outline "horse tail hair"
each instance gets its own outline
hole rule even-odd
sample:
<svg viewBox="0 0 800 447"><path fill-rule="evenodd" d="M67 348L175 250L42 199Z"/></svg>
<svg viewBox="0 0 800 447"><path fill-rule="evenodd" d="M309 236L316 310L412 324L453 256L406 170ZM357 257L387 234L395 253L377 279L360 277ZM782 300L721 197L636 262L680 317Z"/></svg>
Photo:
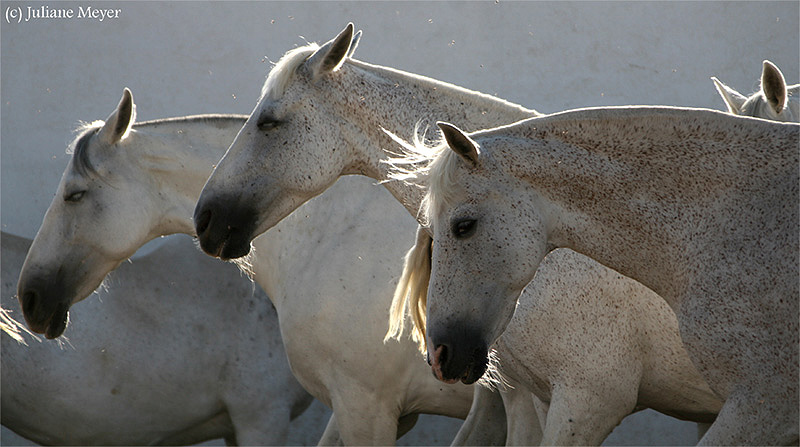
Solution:
<svg viewBox="0 0 800 447"><path fill-rule="evenodd" d="M413 325L411 332L411 337L422 353L426 352L426 310L428 286L431 274L432 238L424 227L418 226L415 244L407 253L405 257L403 271L394 294L390 311L389 329L384 339L385 342L392 338L399 339L404 331L406 312L410 315Z"/></svg>

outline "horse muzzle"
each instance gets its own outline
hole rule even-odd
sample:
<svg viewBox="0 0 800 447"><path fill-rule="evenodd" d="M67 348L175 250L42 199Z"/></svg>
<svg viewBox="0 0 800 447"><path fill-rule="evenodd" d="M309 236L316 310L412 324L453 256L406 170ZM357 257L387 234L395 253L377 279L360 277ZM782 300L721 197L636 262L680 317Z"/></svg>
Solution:
<svg viewBox="0 0 800 447"><path fill-rule="evenodd" d="M198 201L194 214L195 230L202 250L211 256L227 260L243 257L249 253L257 218L257 214L253 209L242 207L237 207L234 200L227 200L223 198L211 198L207 200Z"/></svg>
<svg viewBox="0 0 800 447"><path fill-rule="evenodd" d="M457 336L450 337L446 335L442 337L432 336L433 345L435 349L433 355L429 357L433 374L438 379L446 383L455 383L459 381L465 384L472 384L481 378L486 371L488 363L488 346L475 331L459 331Z"/></svg>
<svg viewBox="0 0 800 447"><path fill-rule="evenodd" d="M66 289L62 286L63 281L49 281L43 278L35 278L27 279L23 276L20 281L18 288L18 296L25 321L32 332L42 334L49 339L54 339L62 335L68 325L68 313L70 305L70 300L64 298Z"/></svg>

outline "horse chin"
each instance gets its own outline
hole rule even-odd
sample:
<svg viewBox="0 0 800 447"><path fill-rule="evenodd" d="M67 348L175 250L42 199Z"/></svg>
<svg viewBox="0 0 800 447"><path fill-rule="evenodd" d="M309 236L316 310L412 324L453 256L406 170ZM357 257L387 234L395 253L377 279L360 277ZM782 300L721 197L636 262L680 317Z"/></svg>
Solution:
<svg viewBox="0 0 800 447"><path fill-rule="evenodd" d="M247 238L229 238L228 240L224 241L217 254L216 257L226 261L243 257L250 253L251 245L251 239Z"/></svg>
<svg viewBox="0 0 800 447"><path fill-rule="evenodd" d="M477 365L473 364L461 378L461 382L467 385L473 384L479 380L483 376L487 369L488 365L488 359L484 358L482 363Z"/></svg>
<svg viewBox="0 0 800 447"><path fill-rule="evenodd" d="M487 366L485 364L482 368L481 366L469 368L461 377L445 377L440 371L435 369L432 371L434 376L441 381L448 384L454 384L460 381L462 383L466 385L470 385L480 380L484 373L486 372Z"/></svg>

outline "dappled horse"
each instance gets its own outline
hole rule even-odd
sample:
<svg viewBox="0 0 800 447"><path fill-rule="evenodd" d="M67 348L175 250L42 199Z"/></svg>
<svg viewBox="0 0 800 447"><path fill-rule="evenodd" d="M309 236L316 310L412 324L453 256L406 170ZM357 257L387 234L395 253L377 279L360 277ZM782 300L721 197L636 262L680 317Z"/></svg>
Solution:
<svg viewBox="0 0 800 447"><path fill-rule="evenodd" d="M71 323L61 343L49 343L21 330L22 343L3 335L1 372L2 424L19 434L42 445L186 445L224 437L228 445L286 445L289 422L304 411L313 400L292 375L281 340L276 312L263 292L243 277L235 266L215 262L199 252L189 238L167 240L156 250L118 268L97 295L70 311ZM15 285L32 240L2 233L2 305L19 316Z"/></svg>
<svg viewBox="0 0 800 447"><path fill-rule="evenodd" d="M386 192L362 180L355 179L309 204L273 231L255 241L256 250L247 267L275 305L291 370L306 390L335 410L321 443L390 444L413 425L419 412L465 418L472 398L471 386L444 386L431 375L412 342L384 344L385 322L404 247L412 242L414 222L401 207L380 207L387 202ZM126 88L120 104L106 121L89 125L75 138L73 155L23 267L18 292L29 327L54 338L64 330L68 306L92 293L108 272L152 238L171 233L193 233L192 211L201 189L212 168L243 123L240 117L199 116L134 123L132 94ZM387 237L381 229L404 219L410 232ZM245 337L253 336L233 326L221 333ZM241 306L226 297L219 305ZM364 368L364 357L375 363L373 368ZM310 237L322 233L322 227L329 231L325 237Z"/></svg>
<svg viewBox="0 0 800 447"><path fill-rule="evenodd" d="M435 374L444 381L471 380L484 372L487 348L503 333L513 313L520 293L532 278L546 254L557 247L570 247L642 282L666 300L678 315L681 337L695 365L724 404L715 422L700 442L705 445L754 444L789 444L798 442L798 227L798 151L800 125L731 116L711 110L647 107L573 110L467 135L452 124L440 123L446 144L432 148L408 145L410 164L417 164L422 156L433 160L415 174L428 188L424 212L433 229L432 265L427 307L427 344Z"/></svg>
<svg viewBox="0 0 800 447"><path fill-rule="evenodd" d="M715 77L711 78L718 92L723 99L730 113L737 115L758 117L777 121L792 122L800 122L800 84L788 86L782 73L775 65L767 60L763 60L760 90L747 97L721 82Z"/></svg>
<svg viewBox="0 0 800 447"><path fill-rule="evenodd" d="M585 375L586 365L592 364L586 356L598 352L597 340L609 340L604 333L620 327L618 323L632 317L640 324L651 324L650 330L642 330L630 337L629 353L641 348L640 359L663 357L657 362L636 360L617 355L616 359L623 361L626 367L612 368L618 371L646 371L648 367L668 368L677 366L672 375L692 397L707 397L710 391L692 366L685 368L688 359L679 337L676 320L671 310L665 315L666 303L645 287L629 281L630 292L627 296L623 293L591 296L583 292L574 275L562 274L559 282L539 280L550 276L549 270L561 264L580 262L580 256L561 260L569 251L559 249L545 257L533 280L522 292L512 318L505 331L494 345L494 367L502 371L502 380L516 382L513 386L501 388L509 426L507 441L513 445L536 444L540 442L538 426L526 431L523 427L531 422L517 419L526 416L526 411L513 411L508 405L527 406L532 405L519 389L532 389L537 398L549 403L537 402L538 406L561 405L552 395L554 388L572 404L569 412L573 420L580 420L581 413L576 414L574 401L592 402L591 398L576 399L568 394L574 387L563 383L572 373L581 372ZM396 337L402 334L406 311L411 315L413 338L421 343L420 349L425 352L425 319L428 284L430 276L431 235L420 227L415 245L408 253L393 301L389 335ZM778 82L785 87L782 75L770 62L764 61L761 98L752 95L749 107L728 108L736 115L740 108L759 118L770 119L775 116L775 108L752 106L770 95L762 90ZM592 444L590 432L609 426L617 417L613 416L597 419L601 424L584 423L575 425L576 436L570 429L569 438L584 444ZM557 434L566 435L557 427L568 426L558 422L558 414L550 414L550 419L540 418L553 426L543 428L545 444L564 444ZM638 394L646 397L680 394L673 392L654 392L646 388L660 385L671 377L660 373L655 380L643 380ZM614 401L624 403L624 396L632 396L631 392L617 389L612 396L595 400L604 407L605 412L619 408L608 404ZM463 436L485 423L473 404L473 410L462 428ZM611 388L608 377L616 378L616 387L639 387L639 380L621 381L618 375L606 374L597 379L598 383L606 382L605 389ZM599 279L616 273L598 264L586 263L583 268L596 270ZM496 395L477 387L475 401L491 401ZM617 324L597 325L612 307L613 320ZM625 339L618 334L610 348L618 353ZM609 291L616 285L625 288L625 279L611 280ZM632 315L613 315L628 306L634 311ZM669 362L664 353L679 356L681 362ZM713 78L721 95L728 87ZM580 358L582 367L564 363ZM572 300L557 300L558 295L578 297ZM404 178L409 174L399 165L399 177ZM558 349L549 349L554 340L562 343ZM785 121L788 112L778 114L778 121ZM722 403L712 397L711 401L717 410ZM666 352L652 350L660 344L667 348ZM595 418L601 411L586 407ZM702 391L690 390L702 382ZM600 329L599 333L591 333L590 329ZM690 378L680 378L679 374L687 374ZM570 334L560 334L566 327ZM740 105L748 101L743 96ZM600 373L606 368L595 368ZM797 102L797 97L787 99ZM560 412L564 418L567 412Z"/></svg>
<svg viewBox="0 0 800 447"><path fill-rule="evenodd" d="M382 129L397 133L408 131L409 124L422 120L430 123L441 113L475 129L514 121L537 113L505 101L449 84L390 68L373 65L351 58L359 36L350 24L335 38L321 47L311 45L288 52L270 72L256 108L207 183L195 211L195 221L201 245L208 253L227 259L247 254L252 239L281 220L298 206L328 188L342 175L363 174L378 180L416 217L422 195L422 189L390 178L396 144ZM617 286L608 274L599 282L592 273L603 267L591 260L569 264L587 266L585 270L574 272L575 289L587 294L605 296L627 290L630 281L624 278ZM704 384L697 384L695 370L685 362L674 365L681 373L674 377L688 380L686 387L698 390L696 411L703 421L718 409ZM627 393L621 406L613 409L617 421L632 410L637 401ZM388 224L382 229L388 237L413 231L401 222ZM598 433L586 434L587 439L603 438L609 430L605 420ZM593 388L597 382L587 376L580 386ZM683 353L675 334L663 343L678 343L677 351ZM316 237L324 240L332 237L325 228ZM525 431L517 439L529 439L537 434ZM523 412L531 419L537 415L528 407ZM616 374L616 370L595 372L604 376ZM638 386L632 381L626 390ZM389 205L379 204L376 211ZM567 256L583 257L572 252ZM577 359L571 365L581 364Z"/></svg>

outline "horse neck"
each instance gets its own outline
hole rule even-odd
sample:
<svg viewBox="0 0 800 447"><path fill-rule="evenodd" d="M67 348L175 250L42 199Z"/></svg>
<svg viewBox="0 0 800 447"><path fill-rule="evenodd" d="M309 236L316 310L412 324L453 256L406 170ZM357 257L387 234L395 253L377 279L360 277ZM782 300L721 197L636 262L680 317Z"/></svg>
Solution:
<svg viewBox="0 0 800 447"><path fill-rule="evenodd" d="M159 186L160 196L165 202L162 206L162 226L153 230L154 234L163 235L181 233L193 236L195 232L192 217L197 200L208 177L248 118L243 115L202 115L189 117L139 123L134 127L135 135L142 149L140 159L149 175ZM286 232L270 231L253 240L255 249L251 256L234 262L241 268L253 274L253 278L267 294L277 310L282 304L281 273L277 257Z"/></svg>
<svg viewBox="0 0 800 447"><path fill-rule="evenodd" d="M531 185L545 205L545 214L550 216L548 244L552 247L567 247L584 254L650 287L674 306L681 301L689 285L698 280L699 263L724 258L725 252L713 241L730 240L750 241L766 228L773 228L775 201L785 201L797 196L797 126L728 116L708 111L655 113L644 118L623 111L614 119L583 119L551 124L546 119L532 120L512 133L518 139L504 156L505 171ZM752 217L741 219L747 211ZM528 161L523 165L518 162L523 158Z"/></svg>
<svg viewBox="0 0 800 447"><path fill-rule="evenodd" d="M422 189L404 182L390 180L391 169L387 161L396 156L399 147L382 129L404 138L412 132L416 123L429 127L442 120L456 123L461 127L468 130L486 129L536 116L537 112L498 98L439 81L405 72L350 59L341 69L339 96L335 100L340 114L348 124L348 145L353 149L354 157L342 173L364 175L380 181L416 218L423 195Z"/></svg>
<svg viewBox="0 0 800 447"><path fill-rule="evenodd" d="M191 218L195 204L206 181L213 169L245 122L246 116L206 115L187 117L137 123L132 134L141 149L137 154L138 160L158 187L160 200L164 201L162 208L162 227L154 230L162 234L184 233L194 235L194 226Z"/></svg>

